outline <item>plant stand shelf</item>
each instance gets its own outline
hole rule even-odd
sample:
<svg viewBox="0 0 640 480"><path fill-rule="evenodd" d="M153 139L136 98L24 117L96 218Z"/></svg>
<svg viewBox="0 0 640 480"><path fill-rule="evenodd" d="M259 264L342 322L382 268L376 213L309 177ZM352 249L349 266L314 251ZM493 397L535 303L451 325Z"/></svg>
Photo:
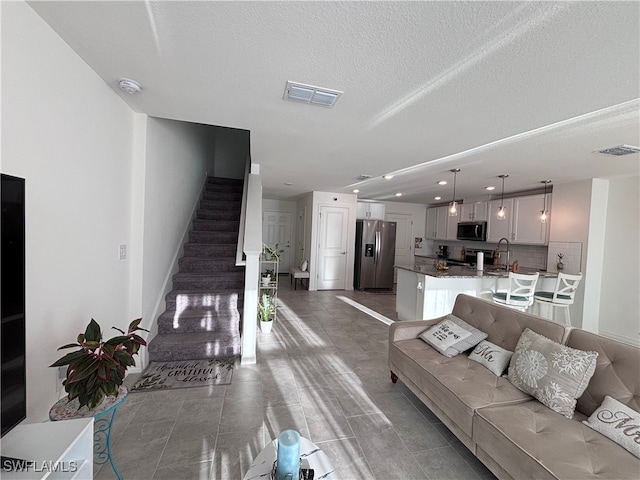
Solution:
<svg viewBox="0 0 640 480"><path fill-rule="evenodd" d="M277 304L279 267L279 260L267 260L261 257L260 262L260 276L261 276L259 284L259 300L265 292L272 298L273 302ZM275 281L273 280L266 284L262 282L262 277L267 270L273 271L275 276ZM276 321L277 314L277 306L276 307L271 324Z"/></svg>
<svg viewBox="0 0 640 480"><path fill-rule="evenodd" d="M111 435L112 427L116 412L125 400L128 394L127 388L122 384L118 390L118 395L106 397L104 401L97 407L93 410L89 410L86 406L79 408L79 400L76 398L70 402L67 396L55 403L50 410L49 415L51 421L57 421L82 418L94 418L94 463L98 465L102 465L109 462L118 480L122 480L123 478L116 467L111 452Z"/></svg>

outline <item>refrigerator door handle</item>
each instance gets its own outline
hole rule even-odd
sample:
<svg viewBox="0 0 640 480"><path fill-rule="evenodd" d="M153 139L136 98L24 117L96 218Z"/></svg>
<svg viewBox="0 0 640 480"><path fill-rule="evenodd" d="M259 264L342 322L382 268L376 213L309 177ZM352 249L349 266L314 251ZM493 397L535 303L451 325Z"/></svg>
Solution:
<svg viewBox="0 0 640 480"><path fill-rule="evenodd" d="M375 237L375 243L376 241L375 248L375 255L374 262L377 266L378 262L380 253L381 243L381 239L380 232L376 230Z"/></svg>

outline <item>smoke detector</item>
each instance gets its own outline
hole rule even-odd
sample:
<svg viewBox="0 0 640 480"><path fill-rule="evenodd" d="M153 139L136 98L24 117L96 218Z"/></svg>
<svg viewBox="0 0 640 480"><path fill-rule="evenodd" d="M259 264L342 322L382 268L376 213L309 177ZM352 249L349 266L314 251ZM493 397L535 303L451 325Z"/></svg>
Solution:
<svg viewBox="0 0 640 480"><path fill-rule="evenodd" d="M322 106L329 108L333 107L337 101L344 92L290 81L287 81L283 97L284 101L285 100Z"/></svg>
<svg viewBox="0 0 640 480"><path fill-rule="evenodd" d="M122 78L118 80L118 85L120 89L129 94L135 94L139 93L142 89L141 84L133 80L126 78Z"/></svg>
<svg viewBox="0 0 640 480"><path fill-rule="evenodd" d="M640 147L633 146L627 145L621 145L609 148L598 151L598 153L608 154L610 155L619 156L631 154L640 152Z"/></svg>
<svg viewBox="0 0 640 480"><path fill-rule="evenodd" d="M369 179L372 178L372 175L362 174L355 177L354 178L355 181L361 182Z"/></svg>

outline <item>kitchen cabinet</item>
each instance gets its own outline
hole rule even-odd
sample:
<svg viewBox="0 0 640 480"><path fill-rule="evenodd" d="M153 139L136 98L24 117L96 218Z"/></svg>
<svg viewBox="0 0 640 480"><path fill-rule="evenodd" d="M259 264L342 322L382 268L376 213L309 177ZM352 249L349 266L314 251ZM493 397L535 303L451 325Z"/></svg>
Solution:
<svg viewBox="0 0 640 480"><path fill-rule="evenodd" d="M385 220L385 205L381 203L365 202L357 202L356 219L377 220Z"/></svg>
<svg viewBox="0 0 640 480"><path fill-rule="evenodd" d="M445 240L455 240L457 235L457 217L449 217L449 207L447 206L427 208L426 229L426 237L430 239Z"/></svg>
<svg viewBox="0 0 640 480"><path fill-rule="evenodd" d="M501 200L493 200L489 202L487 243L498 242L500 238L506 238L513 244L544 245L548 244L548 234L550 215L545 224L540 222L540 213L543 207L544 194L534 195L505 199L503 203L506 209L506 218L502 220L497 220L496 213L501 204ZM546 208L550 213L551 194L547 194Z"/></svg>
<svg viewBox="0 0 640 480"><path fill-rule="evenodd" d="M487 202L474 202L472 203L464 203L460 205L459 214L459 222L470 221L487 221L487 212L488 206Z"/></svg>

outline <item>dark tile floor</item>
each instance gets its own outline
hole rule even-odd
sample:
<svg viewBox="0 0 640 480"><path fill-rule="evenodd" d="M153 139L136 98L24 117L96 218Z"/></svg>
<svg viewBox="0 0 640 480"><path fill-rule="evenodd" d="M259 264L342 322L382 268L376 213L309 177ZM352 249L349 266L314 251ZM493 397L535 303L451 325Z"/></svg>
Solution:
<svg viewBox="0 0 640 480"><path fill-rule="evenodd" d="M258 364L235 367L231 385L152 392L132 393L118 412L113 431L113 456L122 475L127 480L150 479L241 479L260 450L282 430L293 428L322 448L337 469L338 477L344 480L389 479L493 479L491 474L405 386L391 383L387 363L387 321L395 319L395 295L337 291L311 292L291 289L288 277L280 277L278 317L270 334L258 334ZM109 465L96 470L95 478L103 480L116 478ZM129 375L126 383L131 384L138 375Z"/></svg>

